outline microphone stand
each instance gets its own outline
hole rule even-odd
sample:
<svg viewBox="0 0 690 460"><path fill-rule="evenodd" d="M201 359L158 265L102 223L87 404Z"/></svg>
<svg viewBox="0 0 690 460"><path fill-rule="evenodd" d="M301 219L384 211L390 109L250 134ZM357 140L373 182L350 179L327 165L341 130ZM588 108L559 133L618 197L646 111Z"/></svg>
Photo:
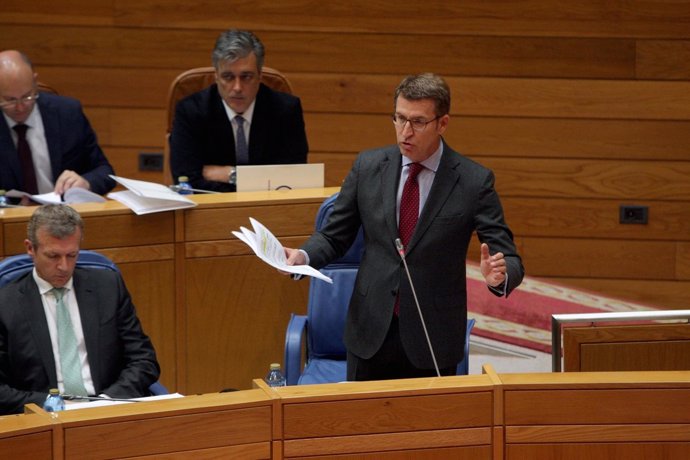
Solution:
<svg viewBox="0 0 690 460"><path fill-rule="evenodd" d="M207 190L190 188L192 189L187 189L197 193L214 194L218 194L222 192ZM171 185L169 186L168 186L171 190L175 192L179 192L181 188L179 185Z"/></svg>
<svg viewBox="0 0 690 460"><path fill-rule="evenodd" d="M437 362L433 348L427 329L420 305L416 293L409 269L406 262L404 246L398 237L395 241L395 245L402 260L412 291L414 300L416 305L423 329L430 351L436 373L439 378L441 376Z"/></svg>
<svg viewBox="0 0 690 460"><path fill-rule="evenodd" d="M63 394L61 395L64 400L77 401L103 401L126 402L141 402L133 399L113 398L109 398L97 396L86 396L67 394Z"/></svg>

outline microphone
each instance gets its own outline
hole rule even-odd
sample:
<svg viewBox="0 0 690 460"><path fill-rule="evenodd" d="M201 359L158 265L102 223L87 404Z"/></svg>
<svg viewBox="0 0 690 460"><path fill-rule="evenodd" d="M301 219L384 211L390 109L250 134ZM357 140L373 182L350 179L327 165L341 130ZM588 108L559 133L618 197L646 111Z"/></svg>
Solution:
<svg viewBox="0 0 690 460"><path fill-rule="evenodd" d="M396 248L402 260L412 291L414 300L416 305L423 329L437 375L439 377L441 377L435 354L433 348L427 329L416 293L409 269L406 262L405 253L405 249L399 237L395 241Z"/></svg>
<svg viewBox="0 0 690 460"><path fill-rule="evenodd" d="M97 396L86 396L67 394L60 394L64 400L83 401L103 401L126 402L140 402L140 401L133 399L113 398Z"/></svg>
<svg viewBox="0 0 690 460"><path fill-rule="evenodd" d="M197 193L214 194L218 194L222 192L207 190L190 188L192 189L187 189ZM169 185L168 188L173 191L175 192L179 192L181 188L179 185L175 184L173 185Z"/></svg>

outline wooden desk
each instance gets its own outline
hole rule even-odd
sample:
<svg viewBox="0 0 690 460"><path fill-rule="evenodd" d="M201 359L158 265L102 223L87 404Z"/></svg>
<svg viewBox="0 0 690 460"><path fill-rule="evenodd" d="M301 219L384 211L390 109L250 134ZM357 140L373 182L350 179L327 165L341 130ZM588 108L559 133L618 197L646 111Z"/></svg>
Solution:
<svg viewBox="0 0 690 460"><path fill-rule="evenodd" d="M690 323L672 324L658 323L638 325L624 324L611 326L599 324L589 327L563 327L563 357L565 372L588 371L629 371L652 370L690 370Z"/></svg>
<svg viewBox="0 0 690 460"><path fill-rule="evenodd" d="M273 416L271 399L262 390L249 390L239 392L194 396L176 399L83 409L60 412L57 418L62 434L64 459L100 459L160 456L167 458L271 458L271 429Z"/></svg>
<svg viewBox="0 0 690 460"><path fill-rule="evenodd" d="M312 233L317 210L325 198L336 192L337 188L284 191L235 193L191 196L200 206L191 209L138 216L118 202L74 205L86 222L83 248L99 251L116 262L122 272L145 330L154 343L162 369L161 381L170 389L186 394L215 392L226 388L245 389L250 387L252 379L267 372L270 362L282 362L285 330L291 312L304 314L309 283L292 281L257 259L246 246L230 233L242 226L250 226L249 216L256 218L274 232L286 246L298 246ZM26 224L34 208L0 209L0 257L23 253Z"/></svg>
<svg viewBox="0 0 690 460"><path fill-rule="evenodd" d="M304 459L319 460L338 458L530 460L534 459L641 460L684 460L690 457L690 371L514 374L497 374L487 365L483 375L268 388L262 380L254 380L255 389L159 401L65 411L52 418L36 407L31 414L0 418L0 452L25 453L27 458L81 459L130 458L197 458ZM4 446L17 447L20 451L6 451Z"/></svg>
<svg viewBox="0 0 690 460"><path fill-rule="evenodd" d="M0 416L0 456L5 457L10 455L14 458L38 460L43 459L49 460L53 458L53 424L49 415L34 406L40 413L31 413L16 415Z"/></svg>
<svg viewBox="0 0 690 460"><path fill-rule="evenodd" d="M331 458L336 455L357 458L413 458L491 459L493 447L493 421L494 390L492 378L487 375L371 382L362 382L284 387L268 389L279 398L281 425L274 427L274 439L282 439L282 450L277 443L276 448L283 458Z"/></svg>
<svg viewBox="0 0 690 460"><path fill-rule="evenodd" d="M690 458L690 372L628 372L517 374L500 374L501 407L500 422L505 426L505 460L560 459L586 459L590 460L629 459L661 460Z"/></svg>

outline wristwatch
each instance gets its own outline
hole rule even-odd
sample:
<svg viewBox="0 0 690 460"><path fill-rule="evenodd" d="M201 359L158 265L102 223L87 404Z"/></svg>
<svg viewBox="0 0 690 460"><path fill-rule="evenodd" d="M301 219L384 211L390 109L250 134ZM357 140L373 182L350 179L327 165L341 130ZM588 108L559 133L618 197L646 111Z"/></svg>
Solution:
<svg viewBox="0 0 690 460"><path fill-rule="evenodd" d="M236 168L232 166L230 166L230 170L228 178L228 183L232 185L235 185L236 183Z"/></svg>

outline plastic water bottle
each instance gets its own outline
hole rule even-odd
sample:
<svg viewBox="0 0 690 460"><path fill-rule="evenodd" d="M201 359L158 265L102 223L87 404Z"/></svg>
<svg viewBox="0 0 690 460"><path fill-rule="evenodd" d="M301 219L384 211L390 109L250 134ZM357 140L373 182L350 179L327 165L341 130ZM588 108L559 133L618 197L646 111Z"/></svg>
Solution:
<svg viewBox="0 0 690 460"><path fill-rule="evenodd" d="M188 177L186 176L180 176L178 179L179 191L177 192L181 195L189 195L193 194L193 191L191 186L188 181Z"/></svg>
<svg viewBox="0 0 690 460"><path fill-rule="evenodd" d="M281 387L286 386L286 379L281 371L281 367L279 363L270 363L270 369L265 380L270 387Z"/></svg>
<svg viewBox="0 0 690 460"><path fill-rule="evenodd" d="M6 195L6 191L4 189L0 189L0 208L7 207L8 203Z"/></svg>
<svg viewBox="0 0 690 460"><path fill-rule="evenodd" d="M54 389L50 389L49 393L43 406L43 409L47 412L54 412L63 411L65 407L65 402L60 394L58 389L52 388Z"/></svg>

